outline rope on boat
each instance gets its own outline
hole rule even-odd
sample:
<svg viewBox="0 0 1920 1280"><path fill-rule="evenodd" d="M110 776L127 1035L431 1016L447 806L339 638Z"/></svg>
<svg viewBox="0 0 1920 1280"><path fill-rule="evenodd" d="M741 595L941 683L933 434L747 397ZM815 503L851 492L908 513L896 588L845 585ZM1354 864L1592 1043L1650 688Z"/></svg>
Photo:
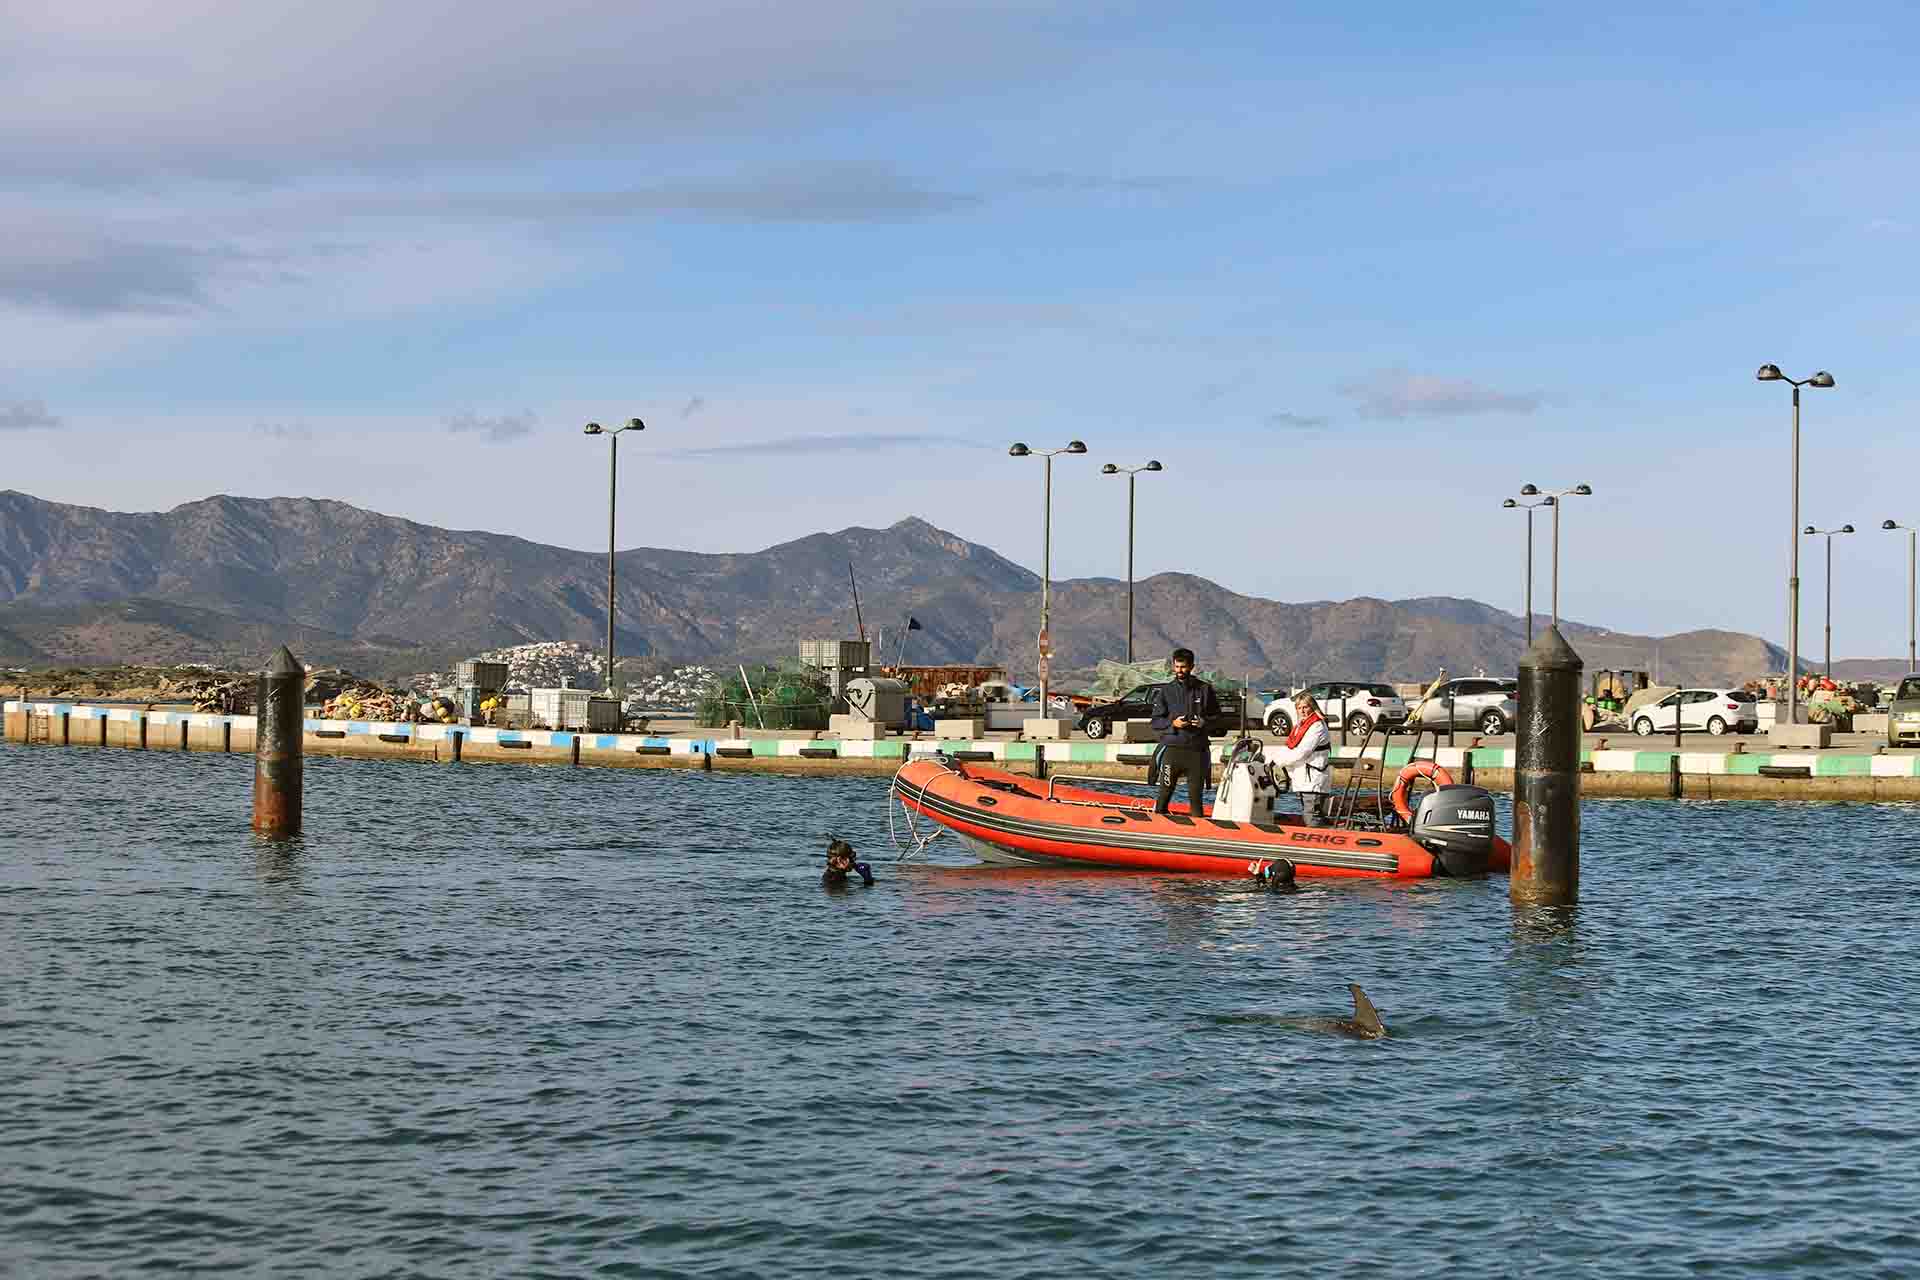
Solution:
<svg viewBox="0 0 1920 1280"><path fill-rule="evenodd" d="M896 772L890 784L886 799L888 818L889 840L896 853L896 862L904 862L924 855L927 847L946 830L929 818L929 830L923 835L918 831L913 810L901 800L897 807L900 774L913 759L909 756ZM929 757L946 770L964 778L964 773L950 762L943 753L935 752ZM906 832L904 842L896 830L896 807L904 820Z"/></svg>

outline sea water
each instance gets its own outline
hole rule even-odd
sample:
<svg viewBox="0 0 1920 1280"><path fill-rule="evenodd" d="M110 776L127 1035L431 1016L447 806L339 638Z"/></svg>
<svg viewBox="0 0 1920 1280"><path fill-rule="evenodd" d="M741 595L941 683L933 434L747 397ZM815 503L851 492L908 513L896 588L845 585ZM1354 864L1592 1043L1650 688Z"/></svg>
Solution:
<svg viewBox="0 0 1920 1280"><path fill-rule="evenodd" d="M888 862L885 779L308 760L305 836L280 846L250 836L248 758L7 746L0 765L0 1272L35 1277L121 1276L144 1270L296 1276L1052 1276L1908 1274L1920 1269L1920 966L1913 954L1920 875L1916 806L1593 800L1583 807L1582 902L1572 910L1514 910L1505 882L1315 882L1281 898L1234 879L974 867L950 837L914 866ZM1327 1035L1315 1019L1350 1014L1346 983L1362 983L1392 1029L1380 1042ZM828 834L850 839L879 875L873 888L824 889L819 877Z"/></svg>

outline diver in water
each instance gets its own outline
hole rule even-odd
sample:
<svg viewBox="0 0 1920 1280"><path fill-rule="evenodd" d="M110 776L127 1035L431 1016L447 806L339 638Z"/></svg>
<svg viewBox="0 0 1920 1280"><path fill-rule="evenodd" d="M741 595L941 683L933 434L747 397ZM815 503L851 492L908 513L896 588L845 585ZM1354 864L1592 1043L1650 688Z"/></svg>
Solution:
<svg viewBox="0 0 1920 1280"><path fill-rule="evenodd" d="M843 886L847 884L850 874L857 874L867 888L876 883L869 864L855 859L855 850L848 842L831 837L828 849L827 864L822 876L822 884L829 886Z"/></svg>

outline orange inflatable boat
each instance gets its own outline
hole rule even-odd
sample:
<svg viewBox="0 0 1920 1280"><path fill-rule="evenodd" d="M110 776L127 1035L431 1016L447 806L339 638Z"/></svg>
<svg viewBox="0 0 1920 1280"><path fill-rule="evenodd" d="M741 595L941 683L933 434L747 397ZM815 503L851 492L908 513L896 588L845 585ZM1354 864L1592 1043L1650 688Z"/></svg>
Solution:
<svg viewBox="0 0 1920 1280"><path fill-rule="evenodd" d="M892 785L893 795L909 810L958 835L986 862L1021 865L1062 865L1263 877L1275 863L1287 862L1297 876L1392 878L1480 875L1509 868L1510 847L1494 830L1492 797L1479 787L1440 784L1403 821L1396 813L1383 821L1346 819L1338 825L1306 827L1298 817L1271 813L1272 782L1260 763L1230 764L1211 817L1194 818L1183 811L1155 815L1150 800L1072 784L1070 779L1041 780L938 755L916 757L900 769ZM1223 802L1237 794L1238 806Z"/></svg>

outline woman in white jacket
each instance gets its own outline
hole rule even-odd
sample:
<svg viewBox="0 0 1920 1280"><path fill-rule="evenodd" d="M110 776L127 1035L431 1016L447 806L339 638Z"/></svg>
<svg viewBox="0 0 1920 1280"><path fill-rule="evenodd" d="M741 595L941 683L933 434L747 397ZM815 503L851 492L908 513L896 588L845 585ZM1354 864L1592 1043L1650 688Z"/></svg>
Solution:
<svg viewBox="0 0 1920 1280"><path fill-rule="evenodd" d="M1287 773L1292 788L1301 798L1303 820L1307 826L1320 826L1323 798L1328 789L1331 749L1330 734L1312 697L1304 690L1294 694L1295 724L1284 745L1271 748L1263 754L1270 765Z"/></svg>

